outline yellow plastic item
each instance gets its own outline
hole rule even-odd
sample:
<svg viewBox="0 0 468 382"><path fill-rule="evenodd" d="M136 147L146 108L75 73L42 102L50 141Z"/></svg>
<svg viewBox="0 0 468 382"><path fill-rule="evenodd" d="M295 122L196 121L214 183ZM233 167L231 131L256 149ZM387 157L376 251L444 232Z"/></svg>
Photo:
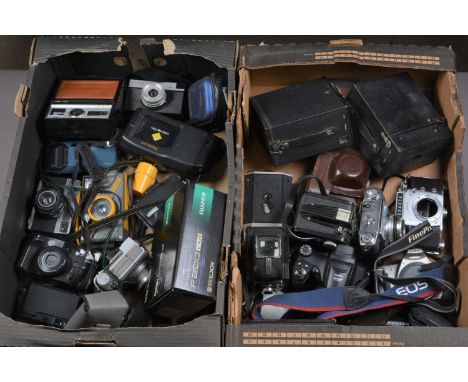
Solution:
<svg viewBox="0 0 468 382"><path fill-rule="evenodd" d="M137 197L142 197L145 192L155 183L158 171L156 167L148 163L144 162L140 162L137 167L135 172L135 176L133 184L133 192Z"/></svg>

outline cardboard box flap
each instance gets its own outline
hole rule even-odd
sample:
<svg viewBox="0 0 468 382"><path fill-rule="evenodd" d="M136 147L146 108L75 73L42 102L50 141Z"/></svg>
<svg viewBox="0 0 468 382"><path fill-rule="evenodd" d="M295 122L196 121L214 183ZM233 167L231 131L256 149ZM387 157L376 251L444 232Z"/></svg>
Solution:
<svg viewBox="0 0 468 382"><path fill-rule="evenodd" d="M240 59L239 66L250 69L261 68L282 65L330 64L341 62L355 63L363 65L433 70L438 71L450 71L455 70L455 54L451 48L447 47L416 46L410 45L386 44L364 44L359 40L339 40L329 43L317 43L266 45L250 45L242 46L239 55Z"/></svg>
<svg viewBox="0 0 468 382"><path fill-rule="evenodd" d="M30 62L30 66L45 62L50 58L76 52L89 53L120 52L125 50L126 43L121 37L95 37L73 36L47 36L36 38L31 49Z"/></svg>
<svg viewBox="0 0 468 382"><path fill-rule="evenodd" d="M153 38L145 38L139 41L144 50L151 67L158 67L164 70L169 56L174 56L172 60L176 60L178 55L183 55L198 56L210 61L219 68L227 69L229 91L235 91L235 73L237 58L237 41L195 40L171 39L166 39L159 41ZM172 61L170 67L177 67Z"/></svg>

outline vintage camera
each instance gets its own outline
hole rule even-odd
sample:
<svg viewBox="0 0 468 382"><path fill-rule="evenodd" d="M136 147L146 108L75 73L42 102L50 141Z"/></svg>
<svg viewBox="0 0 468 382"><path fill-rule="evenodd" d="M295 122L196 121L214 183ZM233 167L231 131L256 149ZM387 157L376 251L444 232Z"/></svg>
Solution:
<svg viewBox="0 0 468 382"><path fill-rule="evenodd" d="M78 166L79 172L86 172L86 169L81 162L79 154L76 148L78 142L65 142L61 143L54 143L46 146L43 152L42 167L45 172L52 174L73 174ZM101 168L108 168L114 165L117 161L117 153L116 148L112 146L106 147L91 145L90 149L96 160L97 165Z"/></svg>
<svg viewBox="0 0 468 382"><path fill-rule="evenodd" d="M147 283L149 271L147 263L148 257L148 252L136 242L128 237L121 245L117 253L111 259L107 267L98 273L94 279L94 285L98 291L107 291L120 288L123 283L135 284L139 290Z"/></svg>
<svg viewBox="0 0 468 382"><path fill-rule="evenodd" d="M405 233L405 225L401 217L390 213L388 206L385 201L382 190L378 188L369 188L365 193L361 209L361 219L358 232L360 249L365 253L376 254L380 252L384 247L402 237Z"/></svg>
<svg viewBox="0 0 468 382"><path fill-rule="evenodd" d="M72 198L73 191L78 198L79 192L72 189L79 188L81 183L77 180L73 183L72 179L55 177L49 177L40 181L34 199L34 205L28 223L28 229L33 232L63 236L70 234L73 229L73 213L75 209Z"/></svg>
<svg viewBox="0 0 468 382"><path fill-rule="evenodd" d="M127 174L116 170L110 170L98 186L98 193L85 212L84 217L85 221L90 224L115 215L128 209L129 205L128 184ZM114 243L123 241L128 231L128 219L122 219L117 222L100 228L91 232L90 235L91 242L99 244L106 242ZM85 189L89 188L92 182L92 178L86 175L83 179L83 184Z"/></svg>
<svg viewBox="0 0 468 382"><path fill-rule="evenodd" d="M225 145L222 139L210 133L173 119L159 113L139 108L134 114L123 134L121 141L122 148L130 152L148 159L164 170L169 171L190 179L195 179L208 171L209 167L223 157L225 150Z"/></svg>
<svg viewBox="0 0 468 382"><path fill-rule="evenodd" d="M398 174L424 166L432 162L439 157L440 153L453 139L453 134L444 118L436 109L408 73L402 73L385 77L356 83L349 93L347 98L353 109L352 120L352 126L359 149L372 166L377 176L382 177Z"/></svg>
<svg viewBox="0 0 468 382"><path fill-rule="evenodd" d="M124 109L134 111L139 108L146 108L160 113L176 115L181 115L183 112L185 88L185 85L173 82L157 82L133 79L129 81Z"/></svg>
<svg viewBox="0 0 468 382"><path fill-rule="evenodd" d="M108 140L112 138L117 128L121 128L124 86L121 80L95 80L79 79L77 80L61 80L58 86L45 116L46 133L51 139L60 141L79 140Z"/></svg>
<svg viewBox="0 0 468 382"><path fill-rule="evenodd" d="M255 171L247 174L244 179L244 239L244 247L248 257L251 282L255 287L279 290L286 286L289 278L289 238L285 233L282 223L282 216L286 201L292 186L292 176L288 173Z"/></svg>
<svg viewBox="0 0 468 382"><path fill-rule="evenodd" d="M344 244L349 244L356 230L356 202L345 200L339 198L315 193L305 192L299 199L293 221L292 230L297 233L313 238L332 241Z"/></svg>
<svg viewBox="0 0 468 382"><path fill-rule="evenodd" d="M413 228L427 219L437 234L432 235L419 244L420 248L430 251L441 251L446 247L443 238L443 227L444 219L447 215L447 211L444 207L444 190L445 186L443 180L418 177L407 177L402 181L396 196L396 201L395 214L403 220L407 230Z"/></svg>
<svg viewBox="0 0 468 382"><path fill-rule="evenodd" d="M84 291L88 289L96 273L96 269L94 259L91 255L86 253L63 241L43 235L32 235L27 238L17 263L17 268L20 273L36 280L54 284L67 289L78 291Z"/></svg>
<svg viewBox="0 0 468 382"><path fill-rule="evenodd" d="M363 278L364 267L356 263L354 248L351 246L327 242L329 252L318 251L309 244L304 244L300 246L295 255L295 259L291 269L291 275L290 286L296 290L308 290L320 287L330 288L354 285Z"/></svg>

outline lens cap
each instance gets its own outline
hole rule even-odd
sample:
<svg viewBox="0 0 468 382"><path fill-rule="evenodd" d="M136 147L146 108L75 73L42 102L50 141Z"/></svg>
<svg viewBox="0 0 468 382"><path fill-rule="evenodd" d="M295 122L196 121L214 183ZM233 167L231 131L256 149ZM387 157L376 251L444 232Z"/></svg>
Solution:
<svg viewBox="0 0 468 382"><path fill-rule="evenodd" d="M56 247L47 247L40 252L37 258L37 264L40 272L46 275L51 276L55 275L59 273L63 270L67 263L67 255L62 248Z"/></svg>
<svg viewBox="0 0 468 382"><path fill-rule="evenodd" d="M34 205L39 213L45 216L52 217L57 215L63 208L64 204L63 199L59 192L53 189L43 189L36 194Z"/></svg>

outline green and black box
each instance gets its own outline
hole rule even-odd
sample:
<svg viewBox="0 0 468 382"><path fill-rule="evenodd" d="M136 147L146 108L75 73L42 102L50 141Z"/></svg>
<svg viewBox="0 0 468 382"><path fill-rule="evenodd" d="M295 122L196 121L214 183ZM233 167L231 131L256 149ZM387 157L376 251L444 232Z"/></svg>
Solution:
<svg viewBox="0 0 468 382"><path fill-rule="evenodd" d="M171 196L165 203L163 212L155 227L155 235L153 243L152 266L145 297L145 308L153 314L157 321L171 323L188 321L215 302L218 270L221 257L220 249L222 244L224 218L226 203L226 195L213 189L200 184L191 182Z"/></svg>

